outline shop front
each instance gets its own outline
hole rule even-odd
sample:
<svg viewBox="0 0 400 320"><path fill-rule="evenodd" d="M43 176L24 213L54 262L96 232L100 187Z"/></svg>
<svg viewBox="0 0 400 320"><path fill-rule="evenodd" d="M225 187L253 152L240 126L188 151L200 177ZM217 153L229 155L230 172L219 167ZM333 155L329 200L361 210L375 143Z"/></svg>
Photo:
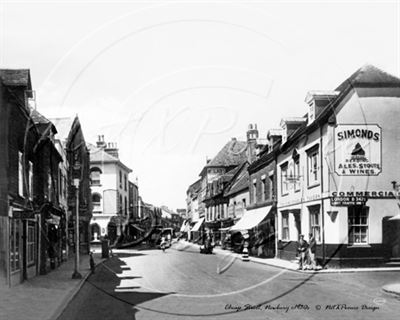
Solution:
<svg viewBox="0 0 400 320"><path fill-rule="evenodd" d="M264 207L248 210L238 222L230 228L232 246L232 250L235 251L240 252L242 247L243 237L244 233L249 235L249 254L258 257L266 257L270 258L275 256L275 215L276 209L272 206L266 206Z"/></svg>
<svg viewBox="0 0 400 320"><path fill-rule="evenodd" d="M9 282L11 286L20 283L25 280L34 277L39 273L37 268L38 264L38 223L40 216L30 209L23 209L22 208L10 206L9 224L9 267Z"/></svg>
<svg viewBox="0 0 400 320"><path fill-rule="evenodd" d="M204 222L205 218L203 217L197 221L191 230L191 237L192 241L198 243L202 243L203 241L203 237L205 232L204 227Z"/></svg>

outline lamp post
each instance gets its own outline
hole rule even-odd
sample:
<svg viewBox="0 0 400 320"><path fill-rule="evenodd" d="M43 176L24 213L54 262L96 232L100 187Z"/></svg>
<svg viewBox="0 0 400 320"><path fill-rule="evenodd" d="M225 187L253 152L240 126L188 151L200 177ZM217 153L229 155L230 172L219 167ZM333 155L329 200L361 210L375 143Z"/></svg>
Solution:
<svg viewBox="0 0 400 320"><path fill-rule="evenodd" d="M74 271L72 275L72 279L80 279L83 277L82 276L79 272L79 187L80 179L78 178L74 178L73 181L75 188L76 207L75 218L75 256L74 267ZM80 163L76 161L74 166L74 170L75 172L79 172L80 168L81 168Z"/></svg>

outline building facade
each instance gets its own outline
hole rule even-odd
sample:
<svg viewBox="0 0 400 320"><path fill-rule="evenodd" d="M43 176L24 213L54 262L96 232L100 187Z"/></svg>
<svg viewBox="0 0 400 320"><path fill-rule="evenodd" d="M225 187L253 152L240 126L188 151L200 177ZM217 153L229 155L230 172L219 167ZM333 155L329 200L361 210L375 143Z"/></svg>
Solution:
<svg viewBox="0 0 400 320"><path fill-rule="evenodd" d="M129 212L129 174L132 170L120 161L116 143L106 143L103 136L99 136L96 146L90 144L90 171L92 195L93 215L91 222L92 241L97 241L102 237L106 235L114 242L122 235L128 234Z"/></svg>
<svg viewBox="0 0 400 320"><path fill-rule="evenodd" d="M398 161L400 154L398 120L400 116L400 80L370 65L366 65L357 71L333 91L312 91L305 97L310 109L302 121L297 121L294 131L283 136L280 151L277 157L278 225L278 256L287 259L294 259L296 252L296 243L301 233L308 241L308 234L312 233L318 242L316 256L320 264L334 267L380 265L390 260L399 258L399 223L389 219L399 213L392 185L400 180Z"/></svg>
<svg viewBox="0 0 400 320"><path fill-rule="evenodd" d="M92 216L92 208L90 184L90 157L87 143L84 136L82 127L78 116L73 117L59 118L50 118L51 122L55 125L57 132L55 136L56 146L61 144L62 150L59 151L62 157L63 161L60 165L60 189L63 189L60 195L61 199L60 204L63 208L65 195L61 195L66 193L68 210L66 216L66 221L65 226L68 231L65 241L66 250L70 255L71 249L75 251L75 225L77 205L77 191L78 193L78 207L80 243L80 252L88 255L90 248L90 220ZM74 183L74 179L79 181L78 190ZM67 168L67 177L63 174ZM68 186L64 189L65 184Z"/></svg>

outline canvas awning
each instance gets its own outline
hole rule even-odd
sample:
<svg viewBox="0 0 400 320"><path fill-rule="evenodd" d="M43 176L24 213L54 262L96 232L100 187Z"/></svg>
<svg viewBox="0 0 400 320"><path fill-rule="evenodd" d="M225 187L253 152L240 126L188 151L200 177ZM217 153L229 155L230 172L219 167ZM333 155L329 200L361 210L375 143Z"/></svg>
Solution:
<svg viewBox="0 0 400 320"><path fill-rule="evenodd" d="M257 226L271 211L272 206L265 206L267 207L260 208L253 210L245 212L243 216L235 225L231 227L230 231L234 231L247 230L251 229Z"/></svg>
<svg viewBox="0 0 400 320"><path fill-rule="evenodd" d="M145 232L146 231L136 225L134 224L130 224L132 227L141 232Z"/></svg>
<svg viewBox="0 0 400 320"><path fill-rule="evenodd" d="M189 232L190 230L190 225L189 221L184 221L182 224L181 229L180 227L180 232Z"/></svg>
<svg viewBox="0 0 400 320"><path fill-rule="evenodd" d="M192 231L198 231L203 223L204 221L204 217L199 219L191 230Z"/></svg>

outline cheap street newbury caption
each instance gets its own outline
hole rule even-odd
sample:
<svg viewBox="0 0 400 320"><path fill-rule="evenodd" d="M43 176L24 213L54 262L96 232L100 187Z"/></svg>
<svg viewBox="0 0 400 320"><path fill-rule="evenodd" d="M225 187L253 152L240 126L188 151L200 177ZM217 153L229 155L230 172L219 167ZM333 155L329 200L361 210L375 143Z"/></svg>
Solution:
<svg viewBox="0 0 400 320"><path fill-rule="evenodd" d="M317 305L311 306L307 304L283 305L279 304L275 305L267 304L265 305L261 304L255 305L249 304L239 305L225 304L225 310L236 310L237 312L242 311L250 310L271 311L282 311L286 313L290 311L309 311L313 310L322 311L373 311L379 310L379 307L375 306L371 306L364 304L359 306L355 306L344 304L335 304Z"/></svg>

